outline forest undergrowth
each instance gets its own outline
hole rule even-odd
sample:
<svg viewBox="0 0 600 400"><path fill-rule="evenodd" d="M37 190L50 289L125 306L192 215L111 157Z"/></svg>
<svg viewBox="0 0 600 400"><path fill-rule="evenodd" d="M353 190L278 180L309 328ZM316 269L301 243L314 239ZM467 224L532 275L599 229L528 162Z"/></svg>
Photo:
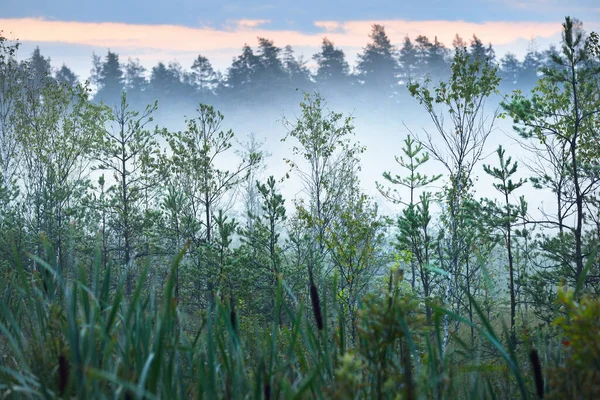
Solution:
<svg viewBox="0 0 600 400"><path fill-rule="evenodd" d="M398 269L390 271L377 290L363 298L358 314L356 345L351 347L346 322L335 299L337 276L330 287L311 286L311 303L288 307L282 298L293 295L283 279L279 278L275 302L275 315L280 315L268 326L259 326L240 315L234 298L218 296L213 306L201 314L187 314L181 311L174 293L176 272L185 248L173 262L162 292L149 279L150 263L142 269L131 298L124 297L125 274L121 275L114 289L110 270L101 271L100 254L97 250L92 275L82 268L77 279L67 280L45 260L36 258L41 273L28 274L22 263L8 277L8 289L1 298L0 341L3 363L0 367L0 391L4 398L124 398L128 399L189 398L250 398L254 399L299 398L345 399L350 398L454 399L511 398L594 398L600 393L598 360L600 356L600 301L581 293L581 284L573 290L561 288L556 301L562 311L551 327L521 327L517 346L512 346L507 325L493 326L476 300L471 299L479 320L475 324L440 305L432 304L434 318L429 326L424 319L422 304L403 287L404 273ZM442 321L446 317L476 328L475 342L470 343L464 335L457 334L444 355L442 349Z"/></svg>

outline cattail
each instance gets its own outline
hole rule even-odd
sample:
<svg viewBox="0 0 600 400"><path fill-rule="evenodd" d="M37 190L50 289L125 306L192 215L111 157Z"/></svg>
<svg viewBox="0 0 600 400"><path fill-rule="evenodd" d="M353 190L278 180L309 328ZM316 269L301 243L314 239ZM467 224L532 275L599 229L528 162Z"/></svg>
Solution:
<svg viewBox="0 0 600 400"><path fill-rule="evenodd" d="M405 343L403 338L401 346L401 358L403 366L404 372L405 394L405 398L408 400L415 400L415 389L413 379L412 369L411 356L407 343Z"/></svg>
<svg viewBox="0 0 600 400"><path fill-rule="evenodd" d="M134 400L136 397L130 388L125 393L124 397L125 399L126 400ZM135 381L135 372L133 369L133 367L130 367L129 370L128 376L130 381Z"/></svg>
<svg viewBox="0 0 600 400"><path fill-rule="evenodd" d="M530 353L530 357L533 369L537 395L539 399L543 399L544 395L544 385L542 373L541 363L537 352L534 348Z"/></svg>
<svg viewBox="0 0 600 400"><path fill-rule="evenodd" d="M323 330L323 321L318 292L313 280L312 272L311 270L309 274L310 280L310 294L312 305L313 311L315 318L318 330Z"/></svg>
<svg viewBox="0 0 600 400"><path fill-rule="evenodd" d="M230 321L234 332L237 332L236 327L236 319L235 302L232 294L230 297Z"/></svg>
<svg viewBox="0 0 600 400"><path fill-rule="evenodd" d="M264 361L264 360L261 359L261 366L263 377L263 382L264 396L265 400L270 400L271 398L271 387L269 379L267 375L266 368Z"/></svg>
<svg viewBox="0 0 600 400"><path fill-rule="evenodd" d="M313 310L318 330L323 330L323 321L318 292L316 287L314 283L311 283L310 291Z"/></svg>
<svg viewBox="0 0 600 400"><path fill-rule="evenodd" d="M271 387L269 382L268 379L265 378L264 383L264 396L265 400L270 400L271 398Z"/></svg>
<svg viewBox="0 0 600 400"><path fill-rule="evenodd" d="M62 396L65 392L67 388L69 376L69 364L67 359L64 355L60 355L58 360L59 366L59 394Z"/></svg>
<svg viewBox="0 0 600 400"><path fill-rule="evenodd" d="M391 310L393 297L392 287L393 283L393 272L394 271L390 270L390 276L388 286L388 310Z"/></svg>

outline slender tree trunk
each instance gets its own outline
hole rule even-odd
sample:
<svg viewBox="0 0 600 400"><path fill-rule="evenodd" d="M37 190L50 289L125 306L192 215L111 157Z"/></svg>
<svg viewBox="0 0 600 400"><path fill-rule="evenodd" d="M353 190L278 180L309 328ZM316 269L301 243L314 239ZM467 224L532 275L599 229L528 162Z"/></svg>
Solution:
<svg viewBox="0 0 600 400"><path fill-rule="evenodd" d="M123 208L123 228L124 250L124 263L126 271L126 295L129 296L132 292L133 280L130 262L131 260L131 251L129 217L129 208L127 188L127 176L126 163L127 157L125 144L123 141L121 148L122 153L121 166L121 185ZM124 137L124 131L120 137ZM122 125L121 129L123 130L124 126Z"/></svg>
<svg viewBox="0 0 600 400"><path fill-rule="evenodd" d="M204 249L205 254L208 254L210 244L212 240L211 229L210 209L208 188L207 177L204 178L205 184L204 201L205 211L206 234L205 251ZM217 284L215 278L210 276L210 272L207 278L208 300L210 306L212 307L216 302L216 295L215 291ZM208 263L212 264L211 260L206 260ZM212 265L211 268L209 271L212 270Z"/></svg>
<svg viewBox="0 0 600 400"><path fill-rule="evenodd" d="M59 273L63 276L63 280L65 278L63 264L61 261L62 236L61 227L62 222L61 207L59 200L57 207L56 224L57 222L57 241L55 259L56 257L56 269L61 272Z"/></svg>
<svg viewBox="0 0 600 400"><path fill-rule="evenodd" d="M175 243L175 250L176 252L180 251L180 233L179 220L178 222L179 217L177 214L175 217L175 228L176 232ZM180 263L178 263L176 267L175 274L175 295L176 301L178 304L180 300L179 295L179 271Z"/></svg>
<svg viewBox="0 0 600 400"><path fill-rule="evenodd" d="M582 249L582 233L584 205L579 181L578 166L576 158L576 149L573 143L572 148L573 181L574 179L577 212L575 234L575 250L576 272L575 279L578 281L583 271L584 267Z"/></svg>
<svg viewBox="0 0 600 400"><path fill-rule="evenodd" d="M422 280L425 299L426 315L427 325L431 327L432 317L432 310L429 304L429 296L431 293L431 281L429 272L424 267L430 264L430 260L429 247L430 245L429 236L427 232L427 229L426 225L423 229L424 245L424 263L420 265L421 275L421 280Z"/></svg>
<svg viewBox="0 0 600 400"><path fill-rule="evenodd" d="M103 270L104 272L107 267L108 251L107 241L106 228L106 213L104 203L102 205L102 229L101 233L102 237L102 262ZM104 195L102 195L102 202L104 202Z"/></svg>
<svg viewBox="0 0 600 400"><path fill-rule="evenodd" d="M509 282L510 298L510 336L512 345L515 346L516 344L515 320L516 314L516 300L514 280L514 264L512 250L512 238L511 234L510 211L508 192L505 192L505 202L507 215L506 216L506 240L509 268L509 276L510 284Z"/></svg>
<svg viewBox="0 0 600 400"><path fill-rule="evenodd" d="M207 244L211 242L211 228L210 211L209 196L208 189L204 194L205 200L204 198L205 204L205 210L206 232L206 240Z"/></svg>
<svg viewBox="0 0 600 400"><path fill-rule="evenodd" d="M426 318L427 326L431 326L432 312L431 308L428 302L430 293L429 287L429 283L424 280L423 283L423 287L425 299L425 304Z"/></svg>
<svg viewBox="0 0 600 400"><path fill-rule="evenodd" d="M456 239L457 231L458 207L459 209L460 204L462 173L462 167L459 165L455 186L456 190L451 208L451 237L450 241L451 261L450 270L448 271L446 291L446 302L450 301L452 294L452 276L458 272L458 260L457 237ZM444 318L444 333L442 345L442 359L445 355L450 335L449 330L449 316L446 314Z"/></svg>
<svg viewBox="0 0 600 400"><path fill-rule="evenodd" d="M468 309L469 321L471 322L470 329L471 346L473 347L475 342L475 336L473 320L473 305L471 300L469 298ZM472 296L471 289L470 266L467 258L465 265L466 267L466 289L468 294Z"/></svg>
<svg viewBox="0 0 600 400"><path fill-rule="evenodd" d="M576 281L578 281L583 271L584 265L582 251L582 232L584 207L579 178L577 155L577 142L579 134L580 123L579 110L579 106L577 86L578 81L575 67L574 60L571 60L571 83L573 90L573 108L574 128L573 137L570 143L573 179L575 190L577 213L575 235L575 241Z"/></svg>

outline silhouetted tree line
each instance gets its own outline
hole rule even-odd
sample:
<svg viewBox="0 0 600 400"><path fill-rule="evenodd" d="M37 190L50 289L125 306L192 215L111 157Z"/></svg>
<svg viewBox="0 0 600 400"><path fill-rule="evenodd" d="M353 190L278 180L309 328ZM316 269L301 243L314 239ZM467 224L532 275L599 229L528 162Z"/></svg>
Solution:
<svg viewBox="0 0 600 400"><path fill-rule="evenodd" d="M401 90L410 81L419 81L429 76L434 80L444 79L449 75L452 57L456 48L468 48L469 53L498 65L503 89L509 91L517 88L528 90L537 82L539 69L551 64L551 56L558 51L553 47L541 52L533 44L522 61L510 52L498 60L491 43L486 46L475 34L468 43L457 34L449 49L435 37L433 41L421 34L413 40L407 36L401 46L393 45L381 24L373 24L369 40L352 69L347 61L345 53L326 37L322 41L321 50L311 57L316 63L316 70L312 73L307 66L307 60L297 56L291 46L277 47L272 40L259 37L256 50L246 43L243 47L241 54L233 59L231 64L224 74L216 71L205 56L199 54L188 70L178 62L160 62L149 71L136 59L120 60L118 54L109 50L104 58L94 54L90 80L97 88L94 100L112 104L119 102L121 92L126 91L132 104L146 104L158 98L163 106L174 107L201 102L208 103L241 103L252 104L257 102L282 101L295 91L318 91L330 96L354 94L373 95L381 99L393 99L407 94ZM64 63L60 69L52 71L49 58L44 57L37 47L29 61L38 77L48 77L74 85L78 82L78 76Z"/></svg>

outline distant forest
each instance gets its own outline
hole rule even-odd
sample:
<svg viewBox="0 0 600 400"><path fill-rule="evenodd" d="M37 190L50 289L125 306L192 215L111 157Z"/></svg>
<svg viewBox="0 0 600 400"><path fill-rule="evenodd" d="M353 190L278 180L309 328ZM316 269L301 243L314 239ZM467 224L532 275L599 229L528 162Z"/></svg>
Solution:
<svg viewBox="0 0 600 400"><path fill-rule="evenodd" d="M541 52L533 43L521 61L511 52L498 60L492 44L485 44L474 34L468 42L456 34L450 48L440 41L421 35L413 39L406 37L401 45L392 44L382 25L374 24L367 43L354 66L349 65L345 53L326 37L322 41L321 51L311 56L318 68L313 73L307 66L308 60L297 56L291 46L279 47L271 40L259 37L256 50L246 43L224 73L215 70L206 56L198 55L191 66L184 66L177 62L160 62L149 72L136 59L121 60L118 53L109 50L105 56L93 54L90 80L97 88L94 99L109 104L119 103L122 90L127 91L129 103L144 105L158 100L162 107L177 107L183 104L196 105L200 102L212 104L255 104L257 99L275 102L288 99L291 91L310 92L317 90L327 98L352 93L368 98L375 96L379 101L394 100L409 93L403 89L408 81L420 81L429 76L434 80L448 79L455 49L466 47L471 55L486 58L490 64L498 64L502 91L532 89L539 77L538 69L552 65L551 57L558 50L553 46ZM28 61L36 75L75 85L81 80L66 64L54 71L49 60L37 47Z"/></svg>

